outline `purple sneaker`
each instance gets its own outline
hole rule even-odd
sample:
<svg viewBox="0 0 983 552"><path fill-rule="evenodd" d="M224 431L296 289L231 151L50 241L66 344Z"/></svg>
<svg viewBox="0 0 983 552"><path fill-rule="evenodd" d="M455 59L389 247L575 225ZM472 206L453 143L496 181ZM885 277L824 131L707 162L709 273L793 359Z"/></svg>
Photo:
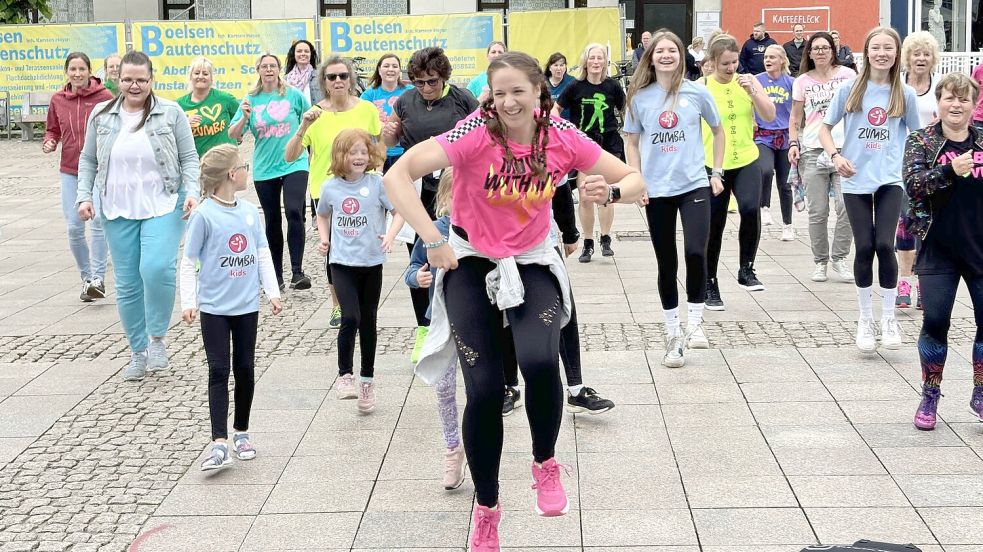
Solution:
<svg viewBox="0 0 983 552"><path fill-rule="evenodd" d="M942 395L939 387L930 387L923 385L923 389L922 400L915 415L913 423L918 430L933 430L936 425L938 402Z"/></svg>
<svg viewBox="0 0 983 552"><path fill-rule="evenodd" d="M974 389L970 403L970 410L978 417L981 422L983 422L983 386L974 386Z"/></svg>

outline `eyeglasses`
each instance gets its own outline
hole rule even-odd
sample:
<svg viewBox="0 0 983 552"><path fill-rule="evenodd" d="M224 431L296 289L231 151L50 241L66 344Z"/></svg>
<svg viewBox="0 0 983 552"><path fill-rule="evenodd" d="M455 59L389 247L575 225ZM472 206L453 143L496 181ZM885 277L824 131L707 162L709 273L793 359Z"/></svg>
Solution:
<svg viewBox="0 0 983 552"><path fill-rule="evenodd" d="M344 72L336 74L332 73L327 73L324 75L326 80L333 82L340 79L340 80L345 81L349 79L350 75L348 72Z"/></svg>
<svg viewBox="0 0 983 552"><path fill-rule="evenodd" d="M264 64L259 66L260 71L261 70L279 70L279 65L277 64Z"/></svg>
<svg viewBox="0 0 983 552"><path fill-rule="evenodd" d="M122 78L119 83L125 86L130 86L135 83L142 87L148 85L151 79L141 78L137 79L127 78Z"/></svg>
<svg viewBox="0 0 983 552"><path fill-rule="evenodd" d="M812 47L811 50L812 52L821 53L827 52L831 51L831 48L827 46L821 46L819 47Z"/></svg>
<svg viewBox="0 0 983 552"><path fill-rule="evenodd" d="M438 77L439 78L425 79L427 80L419 79L414 79L412 82L413 85L418 88L422 88L426 86L432 87L436 86L442 80Z"/></svg>
<svg viewBox="0 0 983 552"><path fill-rule="evenodd" d="M250 166L247 162L246 164L234 167L232 170L233 173L240 171L238 170L243 170L243 169L248 172Z"/></svg>

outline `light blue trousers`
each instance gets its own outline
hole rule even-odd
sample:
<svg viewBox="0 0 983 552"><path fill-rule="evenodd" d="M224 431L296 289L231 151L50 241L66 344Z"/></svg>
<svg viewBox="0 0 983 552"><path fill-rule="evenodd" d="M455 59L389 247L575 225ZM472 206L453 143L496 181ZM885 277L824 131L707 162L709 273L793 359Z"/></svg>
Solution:
<svg viewBox="0 0 983 552"><path fill-rule="evenodd" d="M108 248L103 228L103 222L101 217L97 216L90 221L91 235L91 257L90 246L86 238L86 222L82 221L78 214L76 205L78 176L60 172L62 208L67 227L69 244L82 280L86 281L96 276L103 280L106 272L108 257ZM101 206L97 195L94 199L94 209L98 215Z"/></svg>

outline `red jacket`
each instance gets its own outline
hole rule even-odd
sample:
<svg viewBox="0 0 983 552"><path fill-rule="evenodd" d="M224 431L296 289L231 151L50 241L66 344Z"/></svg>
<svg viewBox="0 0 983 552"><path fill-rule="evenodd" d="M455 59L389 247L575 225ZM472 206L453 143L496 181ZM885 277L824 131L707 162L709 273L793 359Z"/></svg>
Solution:
<svg viewBox="0 0 983 552"><path fill-rule="evenodd" d="M74 92L69 84L52 96L48 109L44 141L54 140L62 143L60 172L77 176L79 157L85 138L87 120L94 107L99 103L113 98L112 92L108 91L97 77L91 77L89 86Z"/></svg>

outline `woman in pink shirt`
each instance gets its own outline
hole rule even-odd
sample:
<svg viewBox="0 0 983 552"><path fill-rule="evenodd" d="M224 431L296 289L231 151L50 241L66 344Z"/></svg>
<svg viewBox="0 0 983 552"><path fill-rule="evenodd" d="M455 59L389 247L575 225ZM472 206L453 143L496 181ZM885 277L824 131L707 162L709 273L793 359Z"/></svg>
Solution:
<svg viewBox="0 0 983 552"><path fill-rule="evenodd" d="M974 124L983 122L983 96L982 94L976 105L972 119ZM983 88L983 62L973 70L972 75L973 79Z"/></svg>
<svg viewBox="0 0 983 552"><path fill-rule="evenodd" d="M550 115L552 103L545 78L535 59L524 53L510 52L493 61L488 68L491 97L454 129L410 148L385 176L386 190L394 205L419 234L431 266L440 269L435 280L432 323L416 372L427 382L440 376L455 353L461 361L468 401L463 416L463 441L477 496L470 550L484 552L499 551L498 475L503 442L502 410L504 381L502 351L503 321L511 325L517 358L527 385L527 413L531 428L534 461L531 467L537 493L536 511L542 516L562 516L569 508L554 451L561 420L563 399L558 366L559 333L569 316L569 280L549 234L551 198L560 179L574 168L587 174L582 199L602 205L639 199L645 186L638 172L606 152L569 122ZM450 238L444 239L429 218L412 184L413 180L450 166L454 167Z"/></svg>

